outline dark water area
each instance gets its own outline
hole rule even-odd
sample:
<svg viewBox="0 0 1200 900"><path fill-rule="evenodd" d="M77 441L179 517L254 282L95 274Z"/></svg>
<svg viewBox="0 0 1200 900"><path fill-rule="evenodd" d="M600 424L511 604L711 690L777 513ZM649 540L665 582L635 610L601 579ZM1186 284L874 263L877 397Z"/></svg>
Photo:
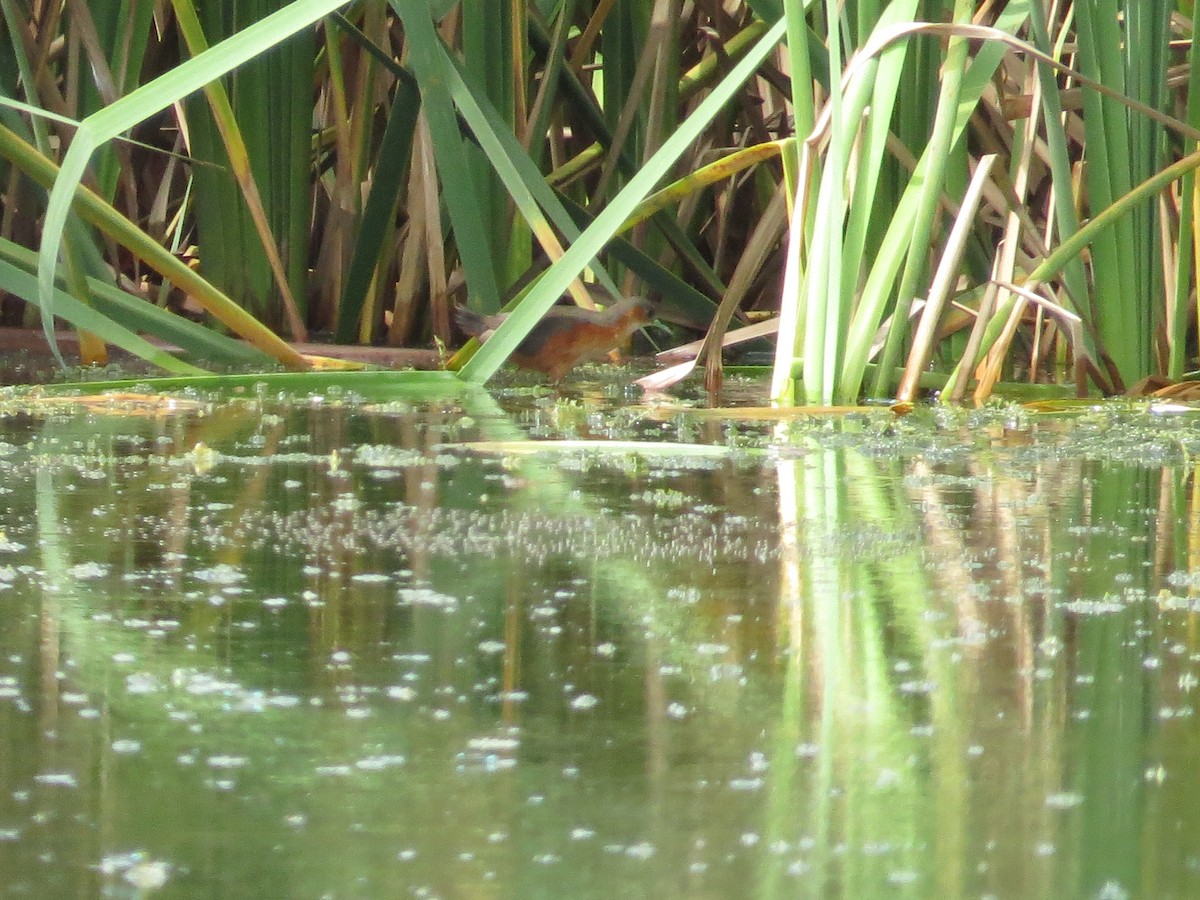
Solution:
<svg viewBox="0 0 1200 900"><path fill-rule="evenodd" d="M186 395L171 409L128 398L85 408L0 394L0 896L89 897L1184 897L1200 895L1200 732L1194 707L1200 676L1200 513L1191 463L1200 445L1198 416L1129 405L1056 418L1012 408L749 421L639 403L611 384L581 383L562 395L522 387L487 396L364 396L346 388L295 398L264 388L231 398ZM555 443L529 454L528 441L643 441L644 450Z"/></svg>

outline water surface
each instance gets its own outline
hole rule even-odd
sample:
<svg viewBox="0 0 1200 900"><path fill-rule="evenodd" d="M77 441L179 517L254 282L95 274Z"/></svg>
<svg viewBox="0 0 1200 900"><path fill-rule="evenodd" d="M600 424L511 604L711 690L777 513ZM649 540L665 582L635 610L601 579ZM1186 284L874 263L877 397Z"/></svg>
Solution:
<svg viewBox="0 0 1200 900"><path fill-rule="evenodd" d="M0 896L399 897L1195 896L1200 890L1200 767L1195 765L1200 541L1190 458L1200 444L1200 419L1131 407L1052 419L1015 409L743 422L635 403L612 385L587 383L562 395L526 388L488 397L364 397L346 388L295 398L264 389L224 400L198 395L165 410L127 401L92 408L0 401ZM517 453L525 439L654 441L645 453L597 448Z"/></svg>

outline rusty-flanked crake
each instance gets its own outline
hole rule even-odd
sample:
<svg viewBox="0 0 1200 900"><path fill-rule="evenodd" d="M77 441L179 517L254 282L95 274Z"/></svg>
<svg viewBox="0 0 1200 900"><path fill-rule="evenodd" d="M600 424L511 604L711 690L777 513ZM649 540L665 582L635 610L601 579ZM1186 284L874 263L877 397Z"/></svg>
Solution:
<svg viewBox="0 0 1200 900"><path fill-rule="evenodd" d="M557 381L580 361L600 358L619 345L635 331L654 320L657 305L642 297L622 298L602 310L589 310L574 306L559 305L552 307L514 351L510 359L520 367L542 372ZM505 319L507 313L485 316L463 307L457 307L455 314L457 325L468 335L485 342Z"/></svg>

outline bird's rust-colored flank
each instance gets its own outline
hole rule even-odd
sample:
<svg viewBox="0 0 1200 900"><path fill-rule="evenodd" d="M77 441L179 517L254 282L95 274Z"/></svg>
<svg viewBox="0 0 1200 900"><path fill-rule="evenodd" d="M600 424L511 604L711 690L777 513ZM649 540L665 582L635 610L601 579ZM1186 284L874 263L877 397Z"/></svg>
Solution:
<svg viewBox="0 0 1200 900"><path fill-rule="evenodd" d="M511 358L519 367L541 371L556 381L578 363L588 359L598 359L622 343L628 336L654 319L655 307L650 301L639 297L621 299L603 310L588 310L571 306L553 306L514 351ZM468 335L485 342L505 319L507 314L484 316L460 306L455 313L458 326Z"/></svg>

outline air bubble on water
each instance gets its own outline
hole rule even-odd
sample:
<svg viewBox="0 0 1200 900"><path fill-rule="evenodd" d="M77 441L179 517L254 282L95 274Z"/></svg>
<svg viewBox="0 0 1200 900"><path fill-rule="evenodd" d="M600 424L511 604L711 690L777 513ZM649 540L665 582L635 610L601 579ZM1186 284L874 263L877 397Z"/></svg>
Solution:
<svg viewBox="0 0 1200 900"><path fill-rule="evenodd" d="M140 741L129 739L116 739L110 745L113 752L122 755L130 755L140 753L142 745Z"/></svg>
<svg viewBox="0 0 1200 900"><path fill-rule="evenodd" d="M1084 799L1083 795L1075 792L1064 791L1050 794L1046 797L1045 804L1047 808L1054 809L1069 809L1077 807L1083 803Z"/></svg>
<svg viewBox="0 0 1200 900"><path fill-rule="evenodd" d="M78 784L75 776L69 773L61 772L56 773L44 773L34 776L34 781L39 784L46 786L76 788Z"/></svg>
<svg viewBox="0 0 1200 900"><path fill-rule="evenodd" d="M1063 650L1063 642L1056 636L1048 636L1039 643L1038 648L1041 653L1049 657L1055 657Z"/></svg>
<svg viewBox="0 0 1200 900"><path fill-rule="evenodd" d="M729 784L730 790L741 791L756 791L761 789L764 785L764 780L760 778L736 778L730 780Z"/></svg>
<svg viewBox="0 0 1200 900"><path fill-rule="evenodd" d="M128 853L108 855L102 858L97 868L101 875L109 877L119 875L136 890L141 892L156 890L163 887L169 879L172 867L168 862L149 858L142 850Z"/></svg>
<svg viewBox="0 0 1200 900"><path fill-rule="evenodd" d="M468 739L466 746L470 749L476 751L503 752L514 752L520 747L520 740L516 737L482 736Z"/></svg>
<svg viewBox="0 0 1200 900"><path fill-rule="evenodd" d="M666 713L669 718L676 720L680 720L686 717L688 713L688 709L684 704L677 702L671 702L666 709Z"/></svg>
<svg viewBox="0 0 1200 900"><path fill-rule="evenodd" d="M478 645L478 649L483 653L491 655L499 654L505 651L507 645L503 641L495 640L483 640Z"/></svg>
<svg viewBox="0 0 1200 900"><path fill-rule="evenodd" d="M745 683L742 678L743 673L743 669L740 665L733 663L722 663L711 666L709 670L709 677L712 682L732 681L739 684Z"/></svg>
<svg viewBox="0 0 1200 900"><path fill-rule="evenodd" d="M631 858L639 860L647 860L651 858L655 855L656 849L654 845L647 841L643 841L630 845L625 848L625 855Z"/></svg>
<svg viewBox="0 0 1200 900"><path fill-rule="evenodd" d="M365 771L380 771L387 768L403 766L406 762L406 758L402 755L396 754L382 754L370 756L359 760L355 763L356 768Z"/></svg>
<svg viewBox="0 0 1200 900"><path fill-rule="evenodd" d="M104 576L110 570L107 565L96 562L79 563L71 567L68 571L71 576L78 580L90 580Z"/></svg>
<svg viewBox="0 0 1200 900"><path fill-rule="evenodd" d="M207 758L206 762L211 768L224 769L233 769L243 767L248 761L247 757L234 755L214 755Z"/></svg>
<svg viewBox="0 0 1200 900"><path fill-rule="evenodd" d="M902 779L900 772L892 768L884 768L880 770L875 782L875 787L879 789L885 789L893 787L901 783Z"/></svg>
<svg viewBox="0 0 1200 900"><path fill-rule="evenodd" d="M208 568L196 570L193 574L196 579L209 584L228 585L236 584L246 578L246 574L230 565L222 563Z"/></svg>
<svg viewBox="0 0 1200 900"><path fill-rule="evenodd" d="M397 593L398 601L403 605L428 606L451 611L457 607L459 601L455 597L438 592L430 588L413 588L401 588Z"/></svg>
<svg viewBox="0 0 1200 900"><path fill-rule="evenodd" d="M599 699L590 694L581 694L571 701L570 707L574 710L583 711L592 709L600 703Z"/></svg>

